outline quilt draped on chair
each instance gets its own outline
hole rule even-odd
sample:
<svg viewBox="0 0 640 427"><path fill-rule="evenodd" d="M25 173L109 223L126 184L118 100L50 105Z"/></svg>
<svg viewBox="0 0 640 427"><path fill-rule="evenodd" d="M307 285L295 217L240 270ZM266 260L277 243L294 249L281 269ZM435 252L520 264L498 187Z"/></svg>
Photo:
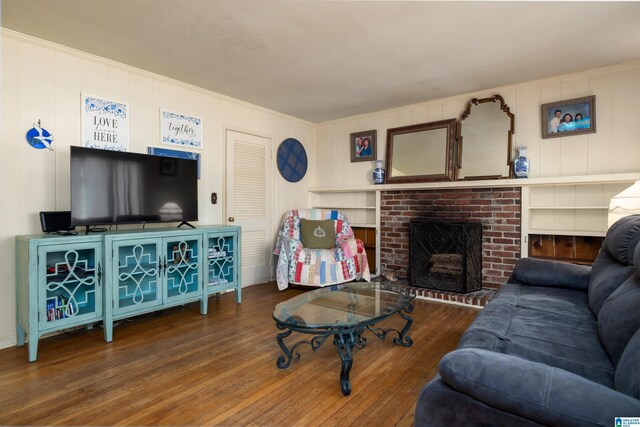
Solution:
<svg viewBox="0 0 640 427"><path fill-rule="evenodd" d="M348 220L344 214L337 210L315 209L305 209L303 210L292 210L285 213L281 223L274 253L279 256L276 271L277 284L280 290L285 289L289 283L301 285L318 286L326 286L358 279L370 280L370 273L363 242L355 237ZM300 219L323 220L330 219L334 221L336 233L336 246L331 249L312 249L303 247L300 232Z"/></svg>

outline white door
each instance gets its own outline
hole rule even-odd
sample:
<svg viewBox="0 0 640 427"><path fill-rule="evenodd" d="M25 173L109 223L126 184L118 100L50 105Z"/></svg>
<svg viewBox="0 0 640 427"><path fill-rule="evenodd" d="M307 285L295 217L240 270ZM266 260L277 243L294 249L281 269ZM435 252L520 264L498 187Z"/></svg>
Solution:
<svg viewBox="0 0 640 427"><path fill-rule="evenodd" d="M270 192L270 167L271 139L263 137L227 130L226 137L226 220L228 225L238 225L242 227L241 240L242 284L247 285L265 282L269 280L270 276L271 245L270 238Z"/></svg>

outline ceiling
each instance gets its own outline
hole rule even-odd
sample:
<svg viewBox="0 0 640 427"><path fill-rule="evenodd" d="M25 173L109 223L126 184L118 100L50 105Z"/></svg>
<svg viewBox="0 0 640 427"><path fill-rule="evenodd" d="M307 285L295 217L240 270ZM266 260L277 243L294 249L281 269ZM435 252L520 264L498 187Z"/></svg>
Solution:
<svg viewBox="0 0 640 427"><path fill-rule="evenodd" d="M127 64L313 122L318 122L573 72L640 58L640 2L434 2L410 1L208 0L2 0L2 26L14 30Z"/></svg>

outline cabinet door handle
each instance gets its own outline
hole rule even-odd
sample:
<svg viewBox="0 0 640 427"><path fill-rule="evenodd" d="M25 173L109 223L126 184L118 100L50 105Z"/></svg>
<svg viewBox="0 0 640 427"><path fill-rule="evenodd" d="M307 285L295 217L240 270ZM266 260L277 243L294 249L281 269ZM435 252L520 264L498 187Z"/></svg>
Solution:
<svg viewBox="0 0 640 427"><path fill-rule="evenodd" d="M235 220L235 218L233 217L229 217L228 220L230 222L234 222Z"/></svg>
<svg viewBox="0 0 640 427"><path fill-rule="evenodd" d="M167 272L167 258L165 254L164 259L164 266L163 264L164 271L165 276Z"/></svg>
<svg viewBox="0 0 640 427"><path fill-rule="evenodd" d="M101 281L102 273L101 264L102 263L98 262L98 271L97 276L98 280L97 282L99 288L101 285Z"/></svg>
<svg viewBox="0 0 640 427"><path fill-rule="evenodd" d="M158 257L157 273L158 277L160 277L162 273L162 258L160 254Z"/></svg>

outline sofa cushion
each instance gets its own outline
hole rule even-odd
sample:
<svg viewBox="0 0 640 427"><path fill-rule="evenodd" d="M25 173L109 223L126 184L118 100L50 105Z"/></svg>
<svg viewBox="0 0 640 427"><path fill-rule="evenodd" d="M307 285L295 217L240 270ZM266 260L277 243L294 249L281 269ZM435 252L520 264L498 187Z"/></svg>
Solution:
<svg viewBox="0 0 640 427"><path fill-rule="evenodd" d="M640 280L636 274L622 284L605 302L602 306L598 320L600 336L604 346L614 366L617 366L624 351L631 338L640 328Z"/></svg>
<svg viewBox="0 0 640 427"><path fill-rule="evenodd" d="M336 237L335 224L334 220L318 220L300 219L300 225L301 241L304 247L311 249L333 249L336 245Z"/></svg>
<svg viewBox="0 0 640 427"><path fill-rule="evenodd" d="M634 251L640 240L640 215L632 215L617 221L608 231L601 250L592 266L592 270L589 285L589 304L594 314L598 316L602 305L605 301L633 272L632 264Z"/></svg>
<svg viewBox="0 0 640 427"><path fill-rule="evenodd" d="M615 370L600 342L597 320L587 305L587 292L565 289L545 288L512 284L504 284L467 330L461 339L458 348L479 348L516 356L560 368L592 380L608 387L613 387Z"/></svg>
<svg viewBox="0 0 640 427"><path fill-rule="evenodd" d="M449 386L439 375L438 375L423 388L417 401L414 422L414 427L453 426L507 426L530 427L541 427L542 425L533 421L503 410L498 409L468 395L457 391Z"/></svg>
<svg viewBox="0 0 640 427"><path fill-rule="evenodd" d="M615 258L618 263L626 265L632 265L635 249L640 241L640 214L636 214L625 217L619 220L610 227L602 246Z"/></svg>
<svg viewBox="0 0 640 427"><path fill-rule="evenodd" d="M518 260L509 281L511 283L525 284L535 286L544 286L586 290L588 288L591 269L587 266L558 261L532 258L525 258Z"/></svg>
<svg viewBox="0 0 640 427"><path fill-rule="evenodd" d="M633 336L627 345L618 363L615 374L615 389L630 396L640 399L640 329Z"/></svg>
<svg viewBox="0 0 640 427"><path fill-rule="evenodd" d="M597 426L612 425L614 417L633 417L640 409L640 402L616 391L595 383L575 374L543 364L530 361L520 358L479 349L462 349L446 354L440 362L439 373L446 384L458 391L500 410L509 412L545 425L564 426Z"/></svg>

